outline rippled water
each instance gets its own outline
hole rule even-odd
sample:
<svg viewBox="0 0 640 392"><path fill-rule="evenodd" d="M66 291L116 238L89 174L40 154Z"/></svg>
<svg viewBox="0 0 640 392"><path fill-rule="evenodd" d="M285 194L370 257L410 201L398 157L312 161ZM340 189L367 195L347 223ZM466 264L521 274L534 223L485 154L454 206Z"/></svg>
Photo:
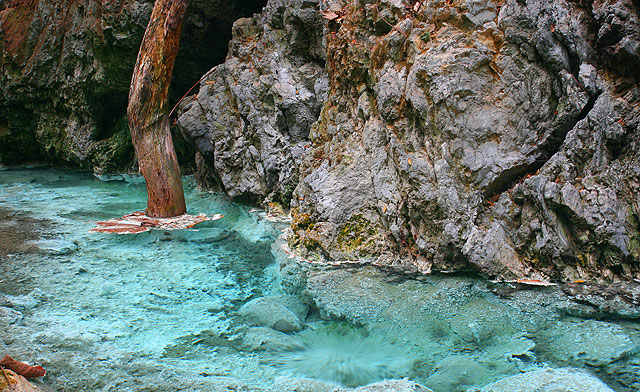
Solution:
<svg viewBox="0 0 640 392"><path fill-rule="evenodd" d="M0 354L44 365L49 371L42 385L58 391L184 391L273 390L326 391L338 385L353 387L384 379L409 377L439 392L474 391L493 381L528 370L571 366L585 369L621 392L640 389L639 323L610 322L572 318L562 313L563 299L556 290L544 289L522 292L497 288L476 277L430 277L420 281L403 279L371 268L330 269L298 264L271 247L283 228L264 219L264 214L229 202L223 195L197 191L187 179L187 205L190 213L225 214L224 219L199 225L196 229L123 235L88 233L94 221L121 216L144 208L146 196L145 184L137 177L98 179L90 174L46 168L0 168ZM273 324L240 307L261 297L262 317L279 319Z"/></svg>

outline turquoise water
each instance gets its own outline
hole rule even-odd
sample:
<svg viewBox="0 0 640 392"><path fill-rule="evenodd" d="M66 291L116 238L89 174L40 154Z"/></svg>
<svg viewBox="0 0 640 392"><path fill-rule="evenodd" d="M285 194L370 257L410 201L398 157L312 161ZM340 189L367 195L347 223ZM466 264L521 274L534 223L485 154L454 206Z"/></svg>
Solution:
<svg viewBox="0 0 640 392"><path fill-rule="evenodd" d="M198 191L187 177L185 188L189 213L224 214L223 220L203 223L192 230L158 231L129 235L89 233L94 221L116 217L145 208L146 194L144 183L135 175L99 179L87 173L37 168L0 168L0 302L0 354L43 365L49 372L42 382L46 388L68 391L131 391L330 390L336 386L354 387L387 378L408 378L427 385L436 392L475 391L493 381L525 371L548 367L580 367L620 392L640 390L640 325L635 322L611 322L567 317L567 300L554 288L512 292L472 276L442 277L408 280L370 268L336 269L308 266L287 258L274 243L286 225L268 222L263 213L229 202L223 195Z"/></svg>

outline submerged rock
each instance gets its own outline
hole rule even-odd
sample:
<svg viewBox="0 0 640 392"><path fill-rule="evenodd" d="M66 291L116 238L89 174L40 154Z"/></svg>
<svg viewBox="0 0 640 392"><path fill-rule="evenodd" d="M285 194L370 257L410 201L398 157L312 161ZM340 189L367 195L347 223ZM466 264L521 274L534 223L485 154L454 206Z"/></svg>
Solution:
<svg viewBox="0 0 640 392"><path fill-rule="evenodd" d="M481 346L486 345L496 338L513 335L515 331L512 321L508 316L511 310L499 303L492 303L483 298L477 298L472 300L459 309L459 314L453 317L450 324L452 332L462 341L466 343L470 343Z"/></svg>
<svg viewBox="0 0 640 392"><path fill-rule="evenodd" d="M17 310L24 311L24 310L28 311L34 308L45 299L46 295L41 289L37 288L26 295L7 295L0 299L0 305L5 304L3 305Z"/></svg>
<svg viewBox="0 0 640 392"><path fill-rule="evenodd" d="M480 392L588 392L613 392L613 390L606 386L603 382L583 371L570 368L562 369L543 369L512 376L490 384L481 389Z"/></svg>
<svg viewBox="0 0 640 392"><path fill-rule="evenodd" d="M540 350L553 357L557 362L568 364L584 364L597 367L611 364L631 354L635 348L635 344L622 328L614 324L592 320L576 322L562 322L558 323L548 331L541 331L543 343L539 346Z"/></svg>
<svg viewBox="0 0 640 392"><path fill-rule="evenodd" d="M436 365L434 369L434 373L426 380L425 384L437 391L442 391L465 390L470 387L476 385L480 382L485 379L489 369L485 364L480 363L469 356L461 355L452 355L445 358Z"/></svg>
<svg viewBox="0 0 640 392"><path fill-rule="evenodd" d="M606 285L599 285L583 283L570 283L562 286L562 290L575 301L563 309L566 312L571 315L587 318L604 319L640 319L640 282L634 281L628 282L618 282Z"/></svg>
<svg viewBox="0 0 640 392"><path fill-rule="evenodd" d="M410 380L406 379L400 380L386 380L351 389L336 388L334 392L410 392L434 392L428 388Z"/></svg>
<svg viewBox="0 0 640 392"><path fill-rule="evenodd" d="M297 315L280 302L279 298L275 297L261 297L253 300L245 304L238 310L238 314L250 325L268 327L281 332L289 332L300 331L303 325Z"/></svg>
<svg viewBox="0 0 640 392"><path fill-rule="evenodd" d="M63 238L57 238L53 239L44 239L32 242L40 249L50 254L59 256L62 255L67 255L72 253L78 250L78 244L71 241L66 240Z"/></svg>
<svg viewBox="0 0 640 392"><path fill-rule="evenodd" d="M277 331L273 329L264 327L253 327L246 330L242 338L243 349L250 351L283 351L292 350L300 347L300 343L294 338L282 332Z"/></svg>
<svg viewBox="0 0 640 392"><path fill-rule="evenodd" d="M7 324L14 324L20 321L23 317L22 313L10 308L0 306L0 323Z"/></svg>

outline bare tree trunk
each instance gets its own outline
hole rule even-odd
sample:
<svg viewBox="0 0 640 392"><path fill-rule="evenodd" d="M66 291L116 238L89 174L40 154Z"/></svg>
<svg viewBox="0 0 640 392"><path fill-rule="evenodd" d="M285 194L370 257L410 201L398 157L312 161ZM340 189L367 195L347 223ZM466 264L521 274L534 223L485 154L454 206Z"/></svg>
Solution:
<svg viewBox="0 0 640 392"><path fill-rule="evenodd" d="M188 4L188 0L156 0L140 49L134 70L129 95L129 102L127 110L130 130L140 169L147 183L148 197L146 215L153 217L170 217L185 214L186 208L179 167L171 136L167 108L168 94L174 63L178 49L182 20Z"/></svg>

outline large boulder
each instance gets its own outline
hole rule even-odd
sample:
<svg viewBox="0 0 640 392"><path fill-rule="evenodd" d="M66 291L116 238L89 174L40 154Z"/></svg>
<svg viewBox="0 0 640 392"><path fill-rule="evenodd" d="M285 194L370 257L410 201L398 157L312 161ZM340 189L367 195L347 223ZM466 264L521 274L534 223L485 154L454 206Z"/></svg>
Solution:
<svg viewBox="0 0 640 392"><path fill-rule="evenodd" d="M295 314L296 308L292 310L287 307L278 297L262 297L253 300L245 304L238 310L238 314L242 317L247 324L254 326L268 327L281 332L293 332L302 330L302 323L299 317Z"/></svg>
<svg viewBox="0 0 640 392"><path fill-rule="evenodd" d="M329 97L310 133L311 147L303 159L292 207L293 223L290 244L309 257L333 260L365 259L408 273L472 269L499 279L531 278L573 280L588 278L607 280L640 277L640 204L636 196L640 190L640 135L640 94L637 71L640 67L639 5L631 0L590 3L569 1L509 0L498 6L494 1L426 1L409 8L397 1L368 2L361 0L344 9L337 0L324 2L321 9L336 17L326 22L327 70L329 74Z"/></svg>

